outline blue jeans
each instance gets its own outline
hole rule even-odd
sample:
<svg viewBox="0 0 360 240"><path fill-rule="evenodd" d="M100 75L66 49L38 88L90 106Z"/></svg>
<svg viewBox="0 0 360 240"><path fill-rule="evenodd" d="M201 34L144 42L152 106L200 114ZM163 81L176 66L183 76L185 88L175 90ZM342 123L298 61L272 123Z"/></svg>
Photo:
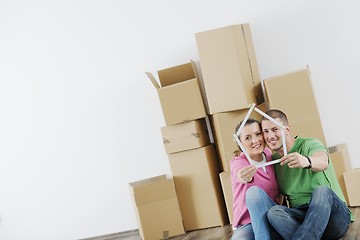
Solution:
<svg viewBox="0 0 360 240"><path fill-rule="evenodd" d="M239 228L234 229L233 236L232 234L231 240L255 240L254 232L253 231L252 224L250 223L237 227Z"/></svg>
<svg viewBox="0 0 360 240"><path fill-rule="evenodd" d="M246 195L246 205L250 214L251 222L253 223L243 225L234 230L232 240L252 240L256 239L263 240L268 240L283 239L273 228L269 223L267 219L267 213L270 208L276 204L262 189L256 186L252 186L247 190Z"/></svg>
<svg viewBox="0 0 360 240"><path fill-rule="evenodd" d="M268 212L267 217L270 223L281 235L285 240L294 239L298 240L303 239L309 239L313 240L320 239L324 239L328 240L333 239L340 239L345 235L349 227L351 220L349 211L346 205L332 190L325 186L319 186L313 193L309 204L308 204L293 208L277 205L272 207Z"/></svg>

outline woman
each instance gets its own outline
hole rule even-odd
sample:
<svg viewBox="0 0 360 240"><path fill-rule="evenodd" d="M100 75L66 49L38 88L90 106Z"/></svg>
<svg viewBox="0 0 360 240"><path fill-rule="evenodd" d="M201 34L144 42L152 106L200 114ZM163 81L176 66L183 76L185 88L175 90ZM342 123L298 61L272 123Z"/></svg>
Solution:
<svg viewBox="0 0 360 240"><path fill-rule="evenodd" d="M258 239L262 240L271 239L281 239L275 230L269 224L266 215L269 208L276 204L280 204L282 199L280 194L275 175L273 165L265 166L257 169L256 165L272 160L271 157L272 154L270 149L266 148L259 121L250 118L246 122L239 135L239 139L248 155L252 159L247 159L244 152L236 151L234 156L230 163L231 176L233 196L233 220L232 224L234 232L231 240L249 240ZM235 132L238 132L241 123L236 126ZM252 218L257 221L251 221Z"/></svg>

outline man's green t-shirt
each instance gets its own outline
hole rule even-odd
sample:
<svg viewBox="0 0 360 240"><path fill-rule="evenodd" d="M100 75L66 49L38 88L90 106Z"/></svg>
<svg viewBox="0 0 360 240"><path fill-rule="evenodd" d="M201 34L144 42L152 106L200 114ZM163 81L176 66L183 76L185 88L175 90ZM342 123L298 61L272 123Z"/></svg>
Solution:
<svg viewBox="0 0 360 240"><path fill-rule="evenodd" d="M280 164L275 164L274 166L278 183L280 190L286 197L291 207L297 207L301 205L309 203L313 191L320 186L326 186L333 190L346 205L346 202L336 177L333 165L330 158L329 159L328 167L325 171L315 172L309 169L299 168L290 168L286 165L280 166ZM296 152L305 156L311 156L314 152L323 151L328 154L327 148L317 139L313 138L305 138L297 137L296 136L294 146L287 152L290 153ZM278 159L282 157L277 153L273 153L273 159ZM349 211L352 216L350 209Z"/></svg>

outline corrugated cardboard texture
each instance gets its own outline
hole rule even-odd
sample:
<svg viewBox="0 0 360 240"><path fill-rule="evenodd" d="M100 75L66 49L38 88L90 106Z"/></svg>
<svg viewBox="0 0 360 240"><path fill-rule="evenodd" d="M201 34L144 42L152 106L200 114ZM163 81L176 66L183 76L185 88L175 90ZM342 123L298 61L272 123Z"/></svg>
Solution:
<svg viewBox="0 0 360 240"><path fill-rule="evenodd" d="M343 173L352 169L350 168L348 168L348 164L346 162L349 160L344 157L344 153L342 152L333 152L331 153L330 154L330 158L334 167L335 173L341 189L348 205L350 204L344 180Z"/></svg>
<svg viewBox="0 0 360 240"><path fill-rule="evenodd" d="M225 27L197 33L195 35L203 77L203 81L207 99L210 114L231 111L248 108L249 104L262 102L257 102L263 100L260 79L251 37L250 27L247 23L240 25L233 25Z"/></svg>
<svg viewBox="0 0 360 240"><path fill-rule="evenodd" d="M329 153L337 152L341 152L343 159L345 170L346 171L350 170L352 169L350 156L348 150L347 145L344 143L340 144L338 144L334 146L329 147Z"/></svg>
<svg viewBox="0 0 360 240"><path fill-rule="evenodd" d="M134 184L130 183L131 187L132 185L132 190L134 194L134 199L137 206L140 206L155 202L160 201L174 197L176 197L176 193L171 179L167 180L168 179L161 179L155 178L153 182L152 180L147 182L145 181L140 184Z"/></svg>
<svg viewBox="0 0 360 240"><path fill-rule="evenodd" d="M157 71L161 85L161 88L152 73L146 72L146 74L157 90L163 112L164 118L166 125L172 125L197 119L206 117L207 115L197 76L195 62L189 61L191 62Z"/></svg>
<svg viewBox="0 0 360 240"><path fill-rule="evenodd" d="M196 76L195 70L193 67L193 63L189 62L191 63L187 63L158 71L158 75L160 80L161 86L163 87L178 83L184 81L192 79L197 77Z"/></svg>
<svg viewBox="0 0 360 240"><path fill-rule="evenodd" d="M360 193L359 189L360 175L360 169L353 169L355 170L348 171L343 174L346 187L349 200L349 205L352 206L360 206Z"/></svg>
<svg viewBox="0 0 360 240"><path fill-rule="evenodd" d="M183 218L184 226L186 231L206 228L218 226L222 226L228 222L224 200L220 184L219 175L218 177L219 171L216 152L213 145L209 145L204 147L172 154L168 155L172 173L174 179L175 185Z"/></svg>
<svg viewBox="0 0 360 240"><path fill-rule="evenodd" d="M322 141L326 147L326 140L324 135L315 97L312 86L309 69L305 68L300 70L277 76L269 78L264 80L264 86L267 96L268 103L270 109L278 109L284 112L287 116L291 127L292 135L294 136L299 135L303 137L315 137Z"/></svg>
<svg viewBox="0 0 360 240"><path fill-rule="evenodd" d="M166 125L171 125L183 122L185 122L201 118L205 118L206 114L199 86L196 78L189 80L185 81L164 87L158 89L158 93L160 100L161 104Z"/></svg>
<svg viewBox="0 0 360 240"><path fill-rule="evenodd" d="M255 49L253 42L250 26L249 24L242 24L243 32L245 39L245 40L247 47L247 51L249 58L250 65L253 82L255 89L255 93L256 101L255 103L259 104L264 102L264 98L259 71L257 62L256 58Z"/></svg>
<svg viewBox="0 0 360 240"><path fill-rule="evenodd" d="M161 130L163 138L164 147L167 154L188 150L198 148L210 144L210 140L209 135L206 124L205 118L200 119L184 123L181 123L169 126L162 127Z"/></svg>
<svg viewBox="0 0 360 240"><path fill-rule="evenodd" d="M221 166L221 171L230 172L230 162L234 154L234 151L239 149L237 144L233 138L233 134L237 125L243 120L249 109L242 110L228 112L212 114L211 121L217 150L219 155ZM261 115L257 112L253 111L249 117L259 120L261 119ZM255 106L261 110L261 111L266 112L266 108L265 103Z"/></svg>
<svg viewBox="0 0 360 240"><path fill-rule="evenodd" d="M139 215L143 234L142 239L146 240L163 239L164 233L170 237L178 235L185 233L181 219L181 214L179 208L178 202L176 197L174 197L142 206L139 207Z"/></svg>
<svg viewBox="0 0 360 240"><path fill-rule="evenodd" d="M175 186L172 178L167 179L166 175L162 175L151 178L129 183L130 189L134 203L135 210L141 237L145 240L162 239L165 232L169 236L176 236L185 232L183 226L181 213L179 204L175 189Z"/></svg>
<svg viewBox="0 0 360 240"><path fill-rule="evenodd" d="M232 224L233 216L233 196L232 189L231 178L230 173L226 172L223 172L219 174L220 179L224 196L227 210L228 215L230 224Z"/></svg>

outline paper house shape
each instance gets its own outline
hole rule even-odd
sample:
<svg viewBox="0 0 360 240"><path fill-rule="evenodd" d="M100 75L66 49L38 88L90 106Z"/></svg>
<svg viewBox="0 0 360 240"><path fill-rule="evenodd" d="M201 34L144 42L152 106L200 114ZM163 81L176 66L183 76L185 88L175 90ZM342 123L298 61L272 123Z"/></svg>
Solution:
<svg viewBox="0 0 360 240"><path fill-rule="evenodd" d="M287 153L285 138L285 131L284 133L285 126L280 122L271 117L256 107L255 103L251 104L249 109L245 117L236 133L233 134L233 137L243 152L250 163L251 165L251 160L252 160L243 146L239 138L240 133L253 110L254 110L263 116L271 121L275 124L280 127L282 140L283 146L284 155L288 154ZM280 158L272 161L261 164L256 165L257 168L264 167L268 165L270 165L275 164L280 162Z"/></svg>

